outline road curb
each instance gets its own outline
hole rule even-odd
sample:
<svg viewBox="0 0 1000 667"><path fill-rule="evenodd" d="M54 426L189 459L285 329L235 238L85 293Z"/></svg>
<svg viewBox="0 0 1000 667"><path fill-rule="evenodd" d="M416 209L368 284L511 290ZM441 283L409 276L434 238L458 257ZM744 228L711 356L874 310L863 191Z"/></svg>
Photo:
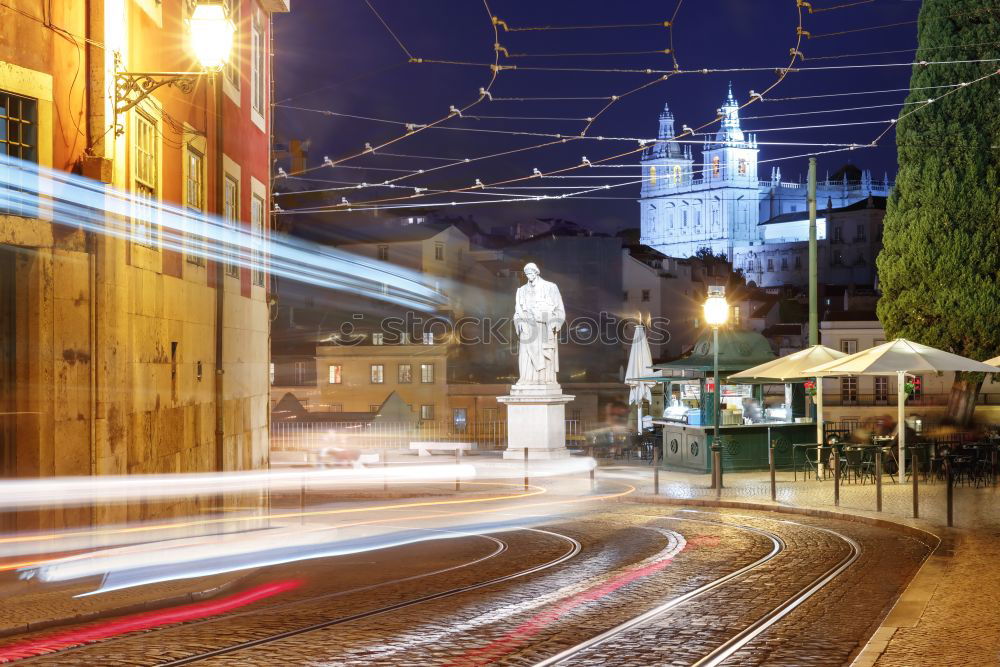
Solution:
<svg viewBox="0 0 1000 667"><path fill-rule="evenodd" d="M0 628L0 638L11 637L30 632L106 618L150 611L174 605L196 602L211 598L226 592L237 586L257 571L253 570L245 574L212 588L142 602L129 605L124 605L108 609L84 613L58 618L44 620Z"/></svg>
<svg viewBox="0 0 1000 667"><path fill-rule="evenodd" d="M950 561L959 535L950 531L944 538L928 530L890 520L854 514L839 510L825 510L814 508L732 500L667 498L653 495L631 495L617 499L622 502L753 510L850 521L892 530L923 541L930 537L931 552L905 587L875 631L851 662L849 667L873 667L886 650L896 630L902 627L912 627L918 624L941 579L941 573Z"/></svg>

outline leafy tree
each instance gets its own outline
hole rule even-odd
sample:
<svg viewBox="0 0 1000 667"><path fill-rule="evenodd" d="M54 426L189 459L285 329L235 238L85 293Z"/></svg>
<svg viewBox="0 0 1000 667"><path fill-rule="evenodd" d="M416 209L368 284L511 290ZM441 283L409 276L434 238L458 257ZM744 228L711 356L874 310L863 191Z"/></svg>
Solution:
<svg viewBox="0 0 1000 667"><path fill-rule="evenodd" d="M911 73L910 94L896 125L899 171L895 190L888 201L883 238L884 248L876 261L882 293L877 313L889 337L903 337L976 359L990 358L1000 352L1000 164L996 145L1000 139L1000 115L996 110L998 76L994 76L1000 52L995 36L1000 32L1000 11L979 0L924 0L918 20L918 50L915 61L988 61L916 66ZM949 402L949 415L960 424L970 421L983 375L957 376Z"/></svg>

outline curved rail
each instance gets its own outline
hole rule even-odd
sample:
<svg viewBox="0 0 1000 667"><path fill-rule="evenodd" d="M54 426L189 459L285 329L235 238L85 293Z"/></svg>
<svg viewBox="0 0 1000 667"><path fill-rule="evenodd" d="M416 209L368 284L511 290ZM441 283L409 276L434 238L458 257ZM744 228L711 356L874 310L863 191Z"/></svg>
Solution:
<svg viewBox="0 0 1000 667"><path fill-rule="evenodd" d="M656 516L657 519L682 521L699 523L723 525L760 534L771 540L773 549L766 555L756 561L684 594L671 599L650 610L540 662L535 663L535 667L546 667L559 664L576 655L632 628L640 625L694 598L709 592L754 569L776 557L785 547L784 541L777 535L764 530L746 526L733 526L718 522L677 517Z"/></svg>
<svg viewBox="0 0 1000 667"><path fill-rule="evenodd" d="M771 540L773 545L771 552L758 560L689 592L671 599L650 610L540 662L535 663L534 667L546 667L559 664L632 628L639 626L672 609L722 586L773 559L785 548L785 543L776 533L749 526L737 526L716 521L667 516L641 515L663 520L691 522L726 526L760 534ZM780 522L821 531L835 536L847 543L849 551L846 556L792 596L694 663L692 667L711 667L722 663L747 644L778 622L853 564L860 556L861 548L855 540L836 531L820 527L784 520ZM707 514L696 510L683 510L692 513Z"/></svg>
<svg viewBox="0 0 1000 667"><path fill-rule="evenodd" d="M513 573L468 586L459 587L348 616L333 619L249 641L160 664L163 667L184 665L289 638L325 628L371 617L419 604L460 594L523 577L558 565L576 556L582 549L580 542L571 537L550 531L534 528L522 528L526 530L551 535L571 543L570 549L554 560Z"/></svg>

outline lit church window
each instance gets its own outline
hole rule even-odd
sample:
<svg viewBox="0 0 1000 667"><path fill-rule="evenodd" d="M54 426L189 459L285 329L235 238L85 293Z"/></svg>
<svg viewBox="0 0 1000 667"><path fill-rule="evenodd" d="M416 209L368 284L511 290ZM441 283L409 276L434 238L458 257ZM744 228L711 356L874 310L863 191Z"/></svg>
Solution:
<svg viewBox="0 0 1000 667"><path fill-rule="evenodd" d="M656 185L656 166L651 166L649 170L649 181L651 185Z"/></svg>
<svg viewBox="0 0 1000 667"><path fill-rule="evenodd" d="M718 176L720 173L720 158L717 156L712 158L712 171L713 175Z"/></svg>
<svg viewBox="0 0 1000 667"><path fill-rule="evenodd" d="M673 182L678 185L681 181L681 170L680 166L673 166Z"/></svg>
<svg viewBox="0 0 1000 667"><path fill-rule="evenodd" d="M747 163L746 159L741 158L738 163L738 173L741 175L746 175L747 171Z"/></svg>

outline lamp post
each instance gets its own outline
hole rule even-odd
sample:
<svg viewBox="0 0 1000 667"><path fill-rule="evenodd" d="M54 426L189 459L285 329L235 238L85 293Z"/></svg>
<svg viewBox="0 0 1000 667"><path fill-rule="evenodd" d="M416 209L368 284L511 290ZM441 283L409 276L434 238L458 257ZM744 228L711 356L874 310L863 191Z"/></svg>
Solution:
<svg viewBox="0 0 1000 667"><path fill-rule="evenodd" d="M718 352L718 328L727 322L729 315L729 305L725 298L725 286L709 286L708 291L708 296L704 305L704 313L707 324L712 327L713 338L713 441L711 449L713 455L712 488L716 489L717 494L721 492L722 486L721 450L719 431L720 409L720 399L721 387L719 383Z"/></svg>

